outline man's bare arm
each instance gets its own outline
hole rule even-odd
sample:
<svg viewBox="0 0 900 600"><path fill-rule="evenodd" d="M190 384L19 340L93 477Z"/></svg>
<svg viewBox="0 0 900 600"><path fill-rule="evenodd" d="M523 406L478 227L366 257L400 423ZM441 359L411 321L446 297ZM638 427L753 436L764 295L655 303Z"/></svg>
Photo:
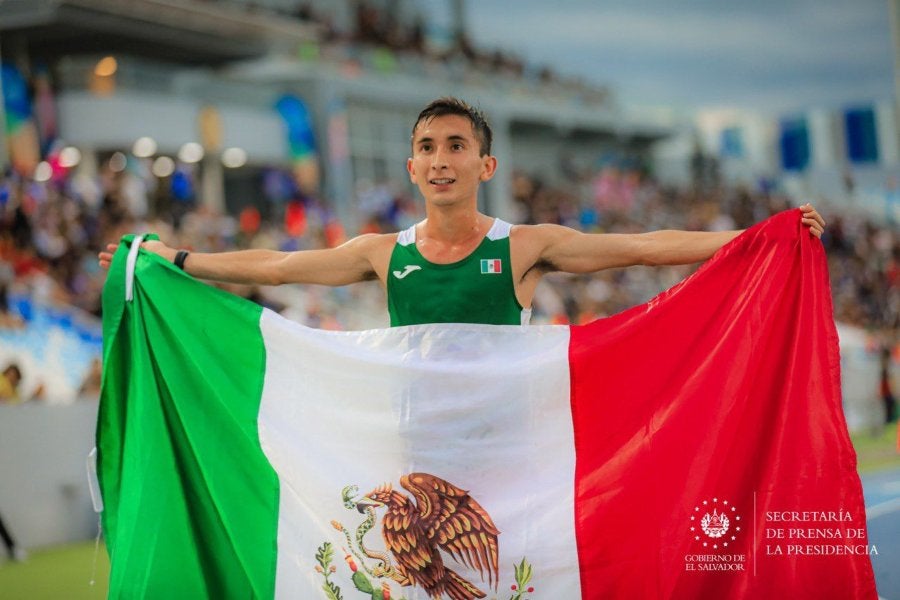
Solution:
<svg viewBox="0 0 900 600"><path fill-rule="evenodd" d="M697 232L666 230L637 234L587 234L559 226L539 226L544 232L540 235L546 245L536 264L541 270L575 273L589 273L611 268L639 265L676 265L700 262L712 256L717 250L740 234L740 231L711 232Z"/></svg>
<svg viewBox="0 0 900 600"><path fill-rule="evenodd" d="M384 275L375 268L381 257L391 246L389 236L370 234L357 237L336 248L290 252L256 249L216 253L190 253L184 263L184 270L195 277L217 281L245 284L274 285L289 283L306 283L337 286L373 279ZM142 244L145 249L158 254L167 260L174 262L177 250L157 241L149 241ZM116 245L109 245L107 251L99 254L100 267L108 268ZM387 254L382 262L387 264Z"/></svg>
<svg viewBox="0 0 900 600"><path fill-rule="evenodd" d="M609 268L637 265L675 265L696 263L708 259L721 247L739 235L742 231L699 232L667 230L638 234L585 234L565 227L549 225L534 227L529 237L535 265L542 271L561 271L573 273L587 273ZM820 237L824 230L824 220L809 204L801 207L803 224L809 228L811 234Z"/></svg>

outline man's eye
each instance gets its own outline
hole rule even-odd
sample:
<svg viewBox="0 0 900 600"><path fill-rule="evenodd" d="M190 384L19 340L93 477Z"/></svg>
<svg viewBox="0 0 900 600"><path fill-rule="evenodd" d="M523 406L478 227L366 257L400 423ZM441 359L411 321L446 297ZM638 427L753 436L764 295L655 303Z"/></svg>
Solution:
<svg viewBox="0 0 900 600"><path fill-rule="evenodd" d="M431 149L431 145L429 144L422 144L424 145L420 146L420 151L427 152L429 152Z"/></svg>
<svg viewBox="0 0 900 600"><path fill-rule="evenodd" d="M456 143L458 144L454 144L450 147L454 150L460 150L463 148L462 144Z"/></svg>

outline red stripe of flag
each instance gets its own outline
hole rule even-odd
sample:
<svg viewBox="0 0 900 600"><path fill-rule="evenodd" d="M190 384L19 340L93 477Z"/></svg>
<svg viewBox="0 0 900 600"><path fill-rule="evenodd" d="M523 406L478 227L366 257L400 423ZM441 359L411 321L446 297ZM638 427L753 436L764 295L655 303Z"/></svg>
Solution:
<svg viewBox="0 0 900 600"><path fill-rule="evenodd" d="M847 530L866 530L864 503L854 455L841 408L838 347L823 248L799 223L799 211L793 209L758 225L724 248L693 276L646 305L571 330L570 357L576 456L576 530L583 598L876 598L867 538L848 538ZM716 505L731 516L725 536L711 537L697 522ZM844 539L771 538L792 529L815 534L817 528L839 529ZM847 545L863 553L821 556L799 555L799 551L828 552ZM849 521L789 520L822 512L833 512Z"/></svg>

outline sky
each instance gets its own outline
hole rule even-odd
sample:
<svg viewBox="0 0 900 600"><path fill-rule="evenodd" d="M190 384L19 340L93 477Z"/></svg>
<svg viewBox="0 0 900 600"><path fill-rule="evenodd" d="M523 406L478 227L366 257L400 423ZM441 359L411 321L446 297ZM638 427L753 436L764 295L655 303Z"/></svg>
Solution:
<svg viewBox="0 0 900 600"><path fill-rule="evenodd" d="M546 64L565 75L583 76L588 82L610 85L621 104L643 107L663 107L689 111L716 108L733 108L775 113L816 108L839 108L894 98L893 44L887 0L636 0L469 0L465 5L466 25L478 48L507 48L524 57L529 64Z"/></svg>

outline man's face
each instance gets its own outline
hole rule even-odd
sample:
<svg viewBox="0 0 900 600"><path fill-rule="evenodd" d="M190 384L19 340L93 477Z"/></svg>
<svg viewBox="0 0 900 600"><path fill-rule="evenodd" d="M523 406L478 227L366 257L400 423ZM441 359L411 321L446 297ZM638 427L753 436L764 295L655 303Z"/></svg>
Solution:
<svg viewBox="0 0 900 600"><path fill-rule="evenodd" d="M413 135L412 156L408 161L407 168L412 182L417 185L427 203L443 206L474 200L477 196L478 185L492 177L496 168L496 159L491 156L481 156L479 144L470 121L465 117L457 115L444 115L419 123Z"/></svg>

